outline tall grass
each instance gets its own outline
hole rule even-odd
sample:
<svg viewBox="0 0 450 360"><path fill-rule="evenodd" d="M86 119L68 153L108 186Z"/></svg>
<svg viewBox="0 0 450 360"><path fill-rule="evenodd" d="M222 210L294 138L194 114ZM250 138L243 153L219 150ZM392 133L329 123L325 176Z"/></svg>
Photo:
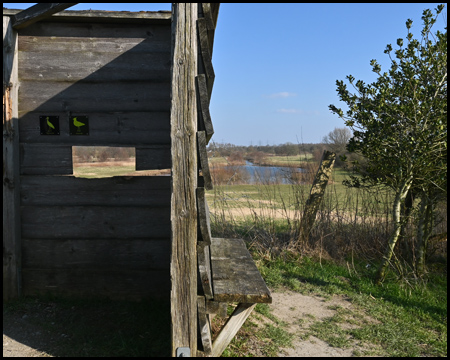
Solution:
<svg viewBox="0 0 450 360"><path fill-rule="evenodd" d="M393 228L391 214L393 194L380 188L369 192L358 189L345 187L341 182L345 176L342 170L335 170L327 188L313 228L307 243L298 248L298 242L300 222L318 164L308 161L306 171L297 173L297 177L287 174L292 185L285 185L267 180L264 176L252 185L245 184L245 170L237 165L231 168L213 167L214 190L208 192L207 197L211 212L211 223L213 236L222 237L244 237L249 243L251 248L268 259L287 252L293 252L346 262L350 259L357 258L365 262L369 266L374 266L381 257ZM439 212L441 219L436 223L435 233L446 233L447 222L445 207ZM414 218L411 218L406 230L404 244L415 236ZM397 247L396 256L400 259L406 256L405 245ZM399 275L404 275L405 269L396 269ZM430 253L437 250L430 248Z"/></svg>

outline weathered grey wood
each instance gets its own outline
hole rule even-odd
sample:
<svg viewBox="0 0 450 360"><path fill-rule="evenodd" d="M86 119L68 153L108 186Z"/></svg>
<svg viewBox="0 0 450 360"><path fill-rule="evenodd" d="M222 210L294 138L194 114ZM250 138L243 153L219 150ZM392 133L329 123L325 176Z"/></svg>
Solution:
<svg viewBox="0 0 450 360"><path fill-rule="evenodd" d="M34 269L23 268L23 296L44 295L50 294L64 296L73 296L78 298L95 297L103 296L119 300L145 300L149 298L157 298L168 300L170 295L170 275L169 270L120 270L70 269L63 271L55 271L55 269Z"/></svg>
<svg viewBox="0 0 450 360"><path fill-rule="evenodd" d="M164 239L66 239L23 239L23 246L22 263L24 268L45 269L52 269L56 272L73 269L110 270L114 271L123 270L154 270L169 269L170 260L170 238Z"/></svg>
<svg viewBox="0 0 450 360"><path fill-rule="evenodd" d="M136 170L169 169L171 168L171 149L170 145L157 145L153 146L141 147L136 147Z"/></svg>
<svg viewBox="0 0 450 360"><path fill-rule="evenodd" d="M310 195L306 203L300 225L299 244L302 244L306 242L314 224L317 212L322 201L329 178L336 158L336 154L325 149L310 192Z"/></svg>
<svg viewBox="0 0 450 360"><path fill-rule="evenodd" d="M122 23L143 24L153 23L162 24L160 23L170 24L171 16L171 11L162 10L158 11L143 11L139 12L121 11L86 10L76 11L71 10L67 11L62 11L55 14L45 20L46 21L71 22L77 21L78 22L101 23L105 22L112 23ZM17 9L7 9L3 8L3 15L15 15L21 12L23 10Z"/></svg>
<svg viewBox="0 0 450 360"><path fill-rule="evenodd" d="M213 189L213 185L210 172L208 158L206 150L206 136L204 131L200 131L198 132L197 133L197 139L198 149L201 167L203 179L204 179L204 188L208 190L212 190Z"/></svg>
<svg viewBox="0 0 450 360"><path fill-rule="evenodd" d="M200 120L199 122L201 126L201 130L205 130L206 136L206 144L208 144L214 132L213 126L209 110L210 96L208 92L206 81L206 76L203 74L199 74L196 78L197 87L200 103L201 112L200 113Z"/></svg>
<svg viewBox="0 0 450 360"><path fill-rule="evenodd" d="M202 3L203 14L206 21L207 31L208 29L208 34L209 48L211 56L212 58L213 50L213 46L215 29L216 27L220 3Z"/></svg>
<svg viewBox="0 0 450 360"><path fill-rule="evenodd" d="M95 179L79 178L68 176L22 176L20 183L20 200L22 206L44 205L63 206L144 206L154 208L170 208L171 187L171 178L167 176L150 176L116 177Z"/></svg>
<svg viewBox="0 0 450 360"><path fill-rule="evenodd" d="M17 298L21 293L21 245L20 222L20 205L19 192L20 184L19 173L18 102L18 36L16 31L12 29L9 17L3 16L3 149L3 266L3 301Z"/></svg>
<svg viewBox="0 0 450 360"><path fill-rule="evenodd" d="M168 111L170 107L170 82L155 83L143 81L129 82L108 82L92 83L84 80L73 84L69 82L47 81L21 81L21 90L19 94L19 113L21 117L28 111L48 112L52 111L77 112L78 114L94 112L109 112Z"/></svg>
<svg viewBox="0 0 450 360"><path fill-rule="evenodd" d="M251 313L256 304L246 303L240 303L236 308L216 338L213 343L212 350L212 357L219 357L223 352L229 344L241 327L245 321Z"/></svg>
<svg viewBox="0 0 450 360"><path fill-rule="evenodd" d="M207 299L206 304L206 312L209 314L215 314L220 317L226 317L227 315L227 303L214 301L212 300L208 301Z"/></svg>
<svg viewBox="0 0 450 360"><path fill-rule="evenodd" d="M69 175L73 173L72 158L72 147L68 145L48 144L28 144L20 143L20 174L23 175Z"/></svg>
<svg viewBox="0 0 450 360"><path fill-rule="evenodd" d="M199 43L200 47L201 57L205 71L207 82L209 98L211 95L214 81L215 77L214 70L212 64L212 59L211 54L209 48L209 43L206 24L206 20L204 18L200 18L197 22L198 31L199 37Z"/></svg>
<svg viewBox="0 0 450 360"><path fill-rule="evenodd" d="M195 87L195 77L197 69L197 45L196 22L198 15L198 3L173 3L172 8L172 52L173 56L171 104L172 176L172 195L171 208L172 246L171 269L172 288L171 295L172 356L176 356L176 349L180 347L189 347L192 355L197 353L197 257L196 251L197 235L197 211L195 190L197 186L197 148L196 143L197 121L197 109Z"/></svg>
<svg viewBox="0 0 450 360"><path fill-rule="evenodd" d="M212 271L214 300L221 302L265 303L271 303L272 299L271 294L260 274L243 241L239 239L212 238L211 249L211 263Z"/></svg>
<svg viewBox="0 0 450 360"><path fill-rule="evenodd" d="M199 186L196 191L197 195L198 222L200 230L199 237L199 244L202 244L203 246L211 244L211 238L210 217L209 208L207 202L205 194L205 189Z"/></svg>
<svg viewBox="0 0 450 360"><path fill-rule="evenodd" d="M52 143L72 145L99 146L117 146L122 145L137 146L145 144L157 145L170 144L170 112L107 112L103 113L93 112L89 112L89 136L71 136L69 128L69 117L67 113L61 111L59 112L50 111L48 112L29 112L20 118L20 136L21 142L28 143ZM59 116L60 130L60 136L43 136L40 134L39 117L44 114L50 116Z"/></svg>
<svg viewBox="0 0 450 360"><path fill-rule="evenodd" d="M77 4L78 3L39 3L35 5L20 12L13 16L12 21L13 28L17 30L22 29L36 22L44 19L51 16L51 15L64 10L67 8Z"/></svg>
<svg viewBox="0 0 450 360"><path fill-rule="evenodd" d="M213 299L212 282L211 271L210 252L210 248L207 244L206 246L202 245L198 245L197 248L198 263L200 278L201 283L204 295L206 299Z"/></svg>
<svg viewBox="0 0 450 360"><path fill-rule="evenodd" d="M210 356L212 352L212 345L211 332L210 323L206 311L205 300L205 296L198 296L198 315L199 329L201 341L203 346L203 350L204 354L202 355Z"/></svg>
<svg viewBox="0 0 450 360"><path fill-rule="evenodd" d="M127 207L84 206L22 206L22 238L61 239L81 239L96 238L100 239L117 238L142 238L146 239L153 238L170 238L170 221L169 216L170 208Z"/></svg>
<svg viewBox="0 0 450 360"><path fill-rule="evenodd" d="M74 83L81 80L88 82L96 82L129 81L170 82L170 50L166 53L149 53L132 49L121 55L119 51L115 52L84 51L71 52L54 48L53 51L32 52L20 50L19 63L21 81L62 81ZM68 41L68 44L79 45L82 41ZM120 39L123 44L127 45L126 39ZM115 47L119 49L122 45L118 42ZM92 40L90 44L101 42ZM83 62L82 68L78 65ZM39 68L34 64L40 64ZM134 47L139 48L141 44ZM40 40L39 44L44 43Z"/></svg>

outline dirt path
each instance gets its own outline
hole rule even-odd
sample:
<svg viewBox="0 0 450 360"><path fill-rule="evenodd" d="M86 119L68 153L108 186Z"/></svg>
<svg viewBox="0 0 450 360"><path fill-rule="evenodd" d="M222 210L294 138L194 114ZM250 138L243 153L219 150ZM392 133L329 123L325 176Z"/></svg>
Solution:
<svg viewBox="0 0 450 360"><path fill-rule="evenodd" d="M342 349L338 347L333 347L321 340L310 335L306 340L302 340L310 325L316 322L332 317L339 309L347 311L347 314L357 313L364 317L348 300L341 296L335 296L328 300L315 296L309 296L289 291L273 292L273 302L271 306L273 315L279 319L287 323L287 330L294 335L294 348L280 349L279 356L284 357L298 356L303 357L343 357L354 356L366 348L360 344L354 343L350 347ZM45 321L42 321L42 326L30 321L30 318L45 317L49 309L41 307L40 311L24 313L7 311L3 315L3 357L52 357L51 352L46 349L56 349L67 334L48 331L45 326ZM347 322L340 326L351 326Z"/></svg>

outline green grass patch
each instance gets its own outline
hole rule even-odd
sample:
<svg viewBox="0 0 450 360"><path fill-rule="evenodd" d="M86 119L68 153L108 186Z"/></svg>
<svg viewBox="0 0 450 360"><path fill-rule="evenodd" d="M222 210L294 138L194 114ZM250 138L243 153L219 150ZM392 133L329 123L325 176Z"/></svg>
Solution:
<svg viewBox="0 0 450 360"><path fill-rule="evenodd" d="M271 261L261 261L261 272L269 286L275 289L282 286L304 294L317 295L328 298L336 294L343 294L375 322L368 323L354 318L349 320L344 312L338 312L338 316L314 323L311 327L310 333L334 346L345 347L349 345L349 338L381 346L387 356L447 356L447 280L443 274L429 274L428 284L399 282L395 279L388 279L381 287L373 284L373 270L367 268L362 264L357 264L351 273L346 266L340 266L330 261L319 261L306 257L284 256ZM337 325L344 322L357 323L360 327L343 330Z"/></svg>

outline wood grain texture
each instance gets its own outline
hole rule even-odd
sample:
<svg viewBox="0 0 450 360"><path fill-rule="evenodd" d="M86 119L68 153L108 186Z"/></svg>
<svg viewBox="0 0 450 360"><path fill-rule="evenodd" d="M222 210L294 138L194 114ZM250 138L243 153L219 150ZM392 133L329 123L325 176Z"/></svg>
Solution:
<svg viewBox="0 0 450 360"><path fill-rule="evenodd" d="M196 22L198 15L198 3L173 3L172 8L172 52L173 56L172 79L171 128L172 154L172 193L171 208L172 242L171 273L172 284L171 297L172 356L176 356L176 349L180 347L189 347L193 355L197 355L197 256L196 252L197 234L197 211L195 190L197 186L197 146L196 142L197 122L197 108L195 88L195 77L197 69L197 45Z"/></svg>
<svg viewBox="0 0 450 360"><path fill-rule="evenodd" d="M94 179L80 178L68 176L22 176L20 184L21 206L34 206L38 205L45 206L113 206L117 207L124 206L144 206L152 208L170 208L171 188L171 178L167 176L151 176L115 177Z"/></svg>
<svg viewBox="0 0 450 360"><path fill-rule="evenodd" d="M47 112L29 112L20 118L20 138L22 143L52 143L73 145L98 146L113 146L128 145L132 146L147 145L170 145L170 111L158 112L100 112L91 112L88 114L89 118L89 136L71 136L69 128L69 115L65 112L59 111L49 111ZM40 115L59 116L60 132L60 136L44 136L40 135L39 118ZM76 115L80 113L72 113Z"/></svg>
<svg viewBox="0 0 450 360"><path fill-rule="evenodd" d="M198 131L197 134L197 138L198 150L203 179L204 181L203 187L208 190L213 190L213 185L210 172L208 158L206 148L206 136L204 131Z"/></svg>
<svg viewBox="0 0 450 360"><path fill-rule="evenodd" d="M21 264L20 204L19 191L20 187L19 168L19 134L18 107L18 36L16 31L12 29L10 18L3 16L3 143L2 147L3 159L3 300L8 300L16 298L21 295L21 278L20 274Z"/></svg>
<svg viewBox="0 0 450 360"><path fill-rule="evenodd" d="M245 303L240 303L236 308L216 338L213 343L212 350L212 357L219 357L223 352L237 333L256 305L257 304Z"/></svg>
<svg viewBox="0 0 450 360"><path fill-rule="evenodd" d="M212 349L211 328L210 323L206 312L205 297L201 296L198 296L198 319L200 336L203 347L203 351L205 356L210 356L212 353Z"/></svg>
<svg viewBox="0 0 450 360"><path fill-rule="evenodd" d="M203 246L211 244L211 237L210 216L209 209L206 198L205 193L205 189L199 186L196 191L197 195L198 220L200 230L198 240L199 238L199 244L202 244Z"/></svg>
<svg viewBox="0 0 450 360"><path fill-rule="evenodd" d="M212 91L215 75L212 63L212 56L210 52L209 42L208 37L206 22L204 18L200 18L197 22L201 58L205 72L207 83L209 98L210 98Z"/></svg>
<svg viewBox="0 0 450 360"><path fill-rule="evenodd" d="M73 173L72 152L72 147L68 145L50 144L30 144L20 143L20 175L70 175Z"/></svg>
<svg viewBox="0 0 450 360"><path fill-rule="evenodd" d="M100 239L119 238L125 239L130 238L170 238L170 208L124 207L94 206L22 206L22 237L27 238L56 239L81 239L96 238Z"/></svg>
<svg viewBox="0 0 450 360"><path fill-rule="evenodd" d="M51 15L64 10L78 3L39 3L16 14L12 19L13 28L17 30L18 29L22 29L36 22L44 19L51 16Z"/></svg>
<svg viewBox="0 0 450 360"><path fill-rule="evenodd" d="M243 241L239 239L212 238L211 249L211 263L212 271L214 300L221 302L263 303L271 303L272 299L271 294L260 274Z"/></svg>
<svg viewBox="0 0 450 360"><path fill-rule="evenodd" d="M61 296L73 296L79 298L93 297L97 298L101 296L119 300L145 300L151 298L157 298L168 300L170 292L170 274L168 270L115 270L72 269L64 271L55 271L55 269L29 269L25 268L23 271L23 294L26 296L47 295L49 293Z"/></svg>
<svg viewBox="0 0 450 360"><path fill-rule="evenodd" d="M142 170L165 169L171 169L171 149L170 145L154 145L152 146L140 147L136 147L136 171Z"/></svg>
<svg viewBox="0 0 450 360"><path fill-rule="evenodd" d="M207 89L206 78L204 74L199 74L196 78L197 88L200 105L200 115L199 119L200 129L205 131L206 140L206 144L208 144L211 138L214 133L214 130L210 114L209 108L210 100L210 96Z"/></svg>
<svg viewBox="0 0 450 360"><path fill-rule="evenodd" d="M198 265L201 283L204 296L207 300L213 299L212 282L211 268L210 251L210 247L206 245L207 246L198 245L197 247Z"/></svg>
<svg viewBox="0 0 450 360"><path fill-rule="evenodd" d="M170 239L51 239L31 239L23 238L23 267L30 269L53 269L57 272L73 269L106 270L116 271L141 270L169 270L170 262Z"/></svg>

